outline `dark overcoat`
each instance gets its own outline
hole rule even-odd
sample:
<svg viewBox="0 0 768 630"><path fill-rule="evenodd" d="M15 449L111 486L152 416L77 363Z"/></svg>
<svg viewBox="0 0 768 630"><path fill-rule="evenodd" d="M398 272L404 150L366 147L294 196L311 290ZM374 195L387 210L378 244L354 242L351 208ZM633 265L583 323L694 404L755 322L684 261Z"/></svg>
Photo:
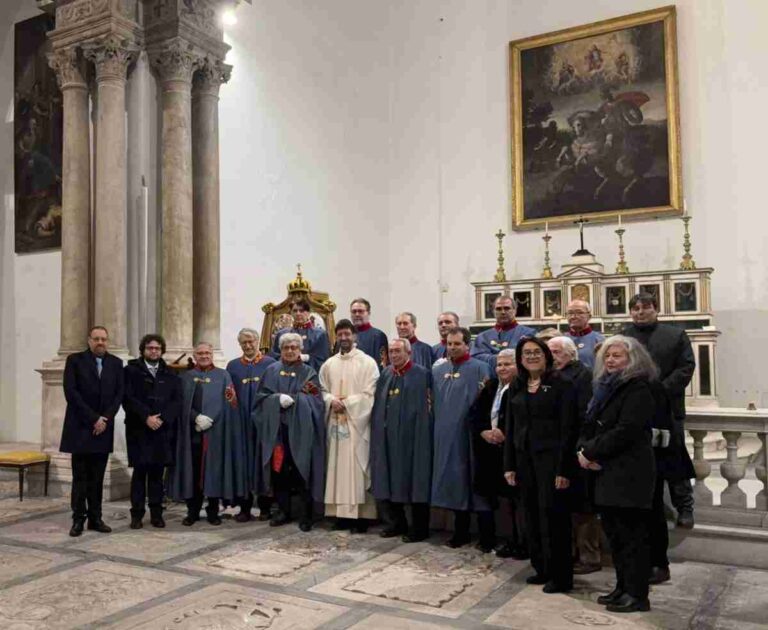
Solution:
<svg viewBox="0 0 768 630"><path fill-rule="evenodd" d="M63 384L67 406L60 445L60 452L78 454L111 453L113 449L114 427L114 417L118 412L122 403L124 386L122 360L108 353L103 356L101 377L97 374L96 356L89 350L68 355L65 365ZM93 434L94 425L102 416L108 419L106 431L97 436Z"/></svg>
<svg viewBox="0 0 768 630"><path fill-rule="evenodd" d="M559 374L571 382L574 388L574 398L576 410L578 428L579 432L585 421L587 407L592 397L592 371L577 359L559 370ZM592 475L579 467L571 480L571 498L573 510L580 512L591 512L593 508L593 498L594 492Z"/></svg>
<svg viewBox="0 0 768 630"><path fill-rule="evenodd" d="M168 368L161 358L154 378L143 359L138 358L129 361L124 370L125 388L123 406L125 410L126 440L129 466L156 464L169 465L173 463L176 426L181 407L181 383L179 377ZM163 424L158 430L152 430L146 425L147 416L160 414Z"/></svg>
<svg viewBox="0 0 768 630"><path fill-rule="evenodd" d="M593 473L595 477L595 505L604 506L650 509L652 503L655 481L655 463L651 440L651 431L655 410L654 396L648 382L643 379L631 379L618 387L584 427L578 444L587 459L598 463L603 469Z"/></svg>
<svg viewBox="0 0 768 630"><path fill-rule="evenodd" d="M518 485L527 493L533 492L534 484L539 506L549 507L553 505L555 497L555 477L560 476L572 480L576 472L576 445L579 430L576 411L574 389L572 383L555 372L542 374L540 389L534 394L528 393L526 380L520 376L513 382L508 393L504 456L504 471L516 471Z"/></svg>

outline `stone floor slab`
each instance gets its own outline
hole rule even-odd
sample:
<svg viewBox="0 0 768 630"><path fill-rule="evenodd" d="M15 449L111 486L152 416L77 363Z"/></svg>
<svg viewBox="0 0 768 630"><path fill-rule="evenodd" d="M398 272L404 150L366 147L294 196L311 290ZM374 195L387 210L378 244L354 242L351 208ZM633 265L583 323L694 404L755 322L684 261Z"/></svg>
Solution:
<svg viewBox="0 0 768 630"><path fill-rule="evenodd" d="M452 550L447 547L427 544L402 545L387 553L313 587L310 591L361 602L371 603L450 618L457 618L510 578L520 567L473 549Z"/></svg>
<svg viewBox="0 0 768 630"><path fill-rule="evenodd" d="M43 630L77 628L156 597L193 582L195 578L161 571L102 561L98 561L60 572L0 591L0 628L32 630Z"/></svg>
<svg viewBox="0 0 768 630"><path fill-rule="evenodd" d="M27 520L0 528L0 538L6 538L35 543L57 545L76 540L68 536L68 532L72 525L71 513L67 512L32 520ZM110 508L105 510L103 517L106 523L116 530L127 527L129 516L126 510ZM83 539L93 537L103 537L104 534L84 530Z"/></svg>
<svg viewBox="0 0 768 630"><path fill-rule="evenodd" d="M191 593L127 618L108 627L121 630L136 629L152 630L167 629L182 630L209 629L245 630L267 628L271 630L308 630L316 628L347 612L347 608L333 604L318 602L288 595L268 592L233 584L216 584Z"/></svg>
<svg viewBox="0 0 768 630"><path fill-rule="evenodd" d="M335 532L316 528L306 533L296 531L292 533L273 529L274 534L260 538L236 541L220 549L182 563L178 566L213 574L283 585L293 584L304 578L323 571L332 566L348 566L365 561L376 555L375 547L382 545L382 539L368 535L352 535L347 532Z"/></svg>
<svg viewBox="0 0 768 630"><path fill-rule="evenodd" d="M75 561L76 559L67 555L23 547L19 547L8 545L0 545L0 586L13 580L47 570Z"/></svg>
<svg viewBox="0 0 768 630"><path fill-rule="evenodd" d="M47 513L64 509L69 504L68 500L60 498L38 497L25 497L24 501L19 501L17 497L10 497L0 498L0 524L16 520L23 517Z"/></svg>
<svg viewBox="0 0 768 630"><path fill-rule="evenodd" d="M768 573L742 569L728 568L729 579L727 587L723 590L718 603L718 620L715 627L719 630L755 630L768 628Z"/></svg>
<svg viewBox="0 0 768 630"><path fill-rule="evenodd" d="M456 626L449 626L389 615L376 613L351 626L347 630L445 630L449 628L453 629Z"/></svg>

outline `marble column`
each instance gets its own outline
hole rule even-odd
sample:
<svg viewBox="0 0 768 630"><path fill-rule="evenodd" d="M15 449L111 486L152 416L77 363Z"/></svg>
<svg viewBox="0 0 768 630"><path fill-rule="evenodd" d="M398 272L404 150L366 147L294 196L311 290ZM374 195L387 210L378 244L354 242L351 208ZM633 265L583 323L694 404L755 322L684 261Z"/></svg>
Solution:
<svg viewBox="0 0 768 630"><path fill-rule="evenodd" d="M85 78L85 61L74 46L52 52L48 57L50 66L54 69L63 97L62 216L62 241L61 324L59 357L63 358L69 354L83 349L88 332L90 312L90 241L91 235L90 194L90 151L88 90Z"/></svg>
<svg viewBox="0 0 768 630"><path fill-rule="evenodd" d="M162 110L161 163L161 267L160 326L167 343L167 357L172 360L184 352L190 353L193 343L193 235L191 97L192 76L200 59L183 40L175 39L161 48L150 52L150 62L160 81Z"/></svg>
<svg viewBox="0 0 768 630"><path fill-rule="evenodd" d="M221 83L228 81L232 67L215 58L207 58L194 75L192 96L193 202L193 247L195 254L193 264L194 275L193 286L194 303L193 320L193 339L209 341L216 350L220 349L220 244L219 193L219 153L218 94Z"/></svg>
<svg viewBox="0 0 768 630"><path fill-rule="evenodd" d="M123 39L111 35L83 46L86 55L95 65L98 100L98 132L95 145L96 179L95 183L94 250L94 323L103 325L109 330L111 352L127 355L127 294L126 285L127 263L127 232L126 118L125 95L127 67L136 56L137 47Z"/></svg>

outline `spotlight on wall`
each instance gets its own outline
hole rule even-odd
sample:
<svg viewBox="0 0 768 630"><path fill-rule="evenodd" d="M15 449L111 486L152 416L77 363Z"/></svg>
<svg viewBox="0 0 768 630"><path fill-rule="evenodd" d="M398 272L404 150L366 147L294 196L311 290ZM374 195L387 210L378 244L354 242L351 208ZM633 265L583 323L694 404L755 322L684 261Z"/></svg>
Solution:
<svg viewBox="0 0 768 630"><path fill-rule="evenodd" d="M222 13L221 18L223 26L232 26L237 23L237 19L234 7L227 7Z"/></svg>

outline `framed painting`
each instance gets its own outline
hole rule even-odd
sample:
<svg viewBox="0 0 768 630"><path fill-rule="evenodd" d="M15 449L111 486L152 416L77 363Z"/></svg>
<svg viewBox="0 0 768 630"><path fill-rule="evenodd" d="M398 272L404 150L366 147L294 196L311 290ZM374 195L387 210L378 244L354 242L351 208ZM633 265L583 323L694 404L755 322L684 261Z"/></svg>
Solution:
<svg viewBox="0 0 768 630"><path fill-rule="evenodd" d="M581 218L591 222L613 220L619 215L629 219L682 214L682 194L676 44L676 7L671 6L510 42L510 105L512 144L512 211L515 230L569 224Z"/></svg>
<svg viewBox="0 0 768 630"><path fill-rule="evenodd" d="M57 85L55 75L48 65L46 54L50 48L46 33L54 27L53 18L47 15L41 15L15 24L14 55L14 163L15 197L15 253L26 253L61 247L61 178L63 114L61 93Z"/></svg>
<svg viewBox="0 0 768 630"><path fill-rule="evenodd" d="M494 320L495 318L494 304L497 299L502 296L502 292L492 292L490 293L485 293L483 296L483 304L484 308L483 311L485 319Z"/></svg>

